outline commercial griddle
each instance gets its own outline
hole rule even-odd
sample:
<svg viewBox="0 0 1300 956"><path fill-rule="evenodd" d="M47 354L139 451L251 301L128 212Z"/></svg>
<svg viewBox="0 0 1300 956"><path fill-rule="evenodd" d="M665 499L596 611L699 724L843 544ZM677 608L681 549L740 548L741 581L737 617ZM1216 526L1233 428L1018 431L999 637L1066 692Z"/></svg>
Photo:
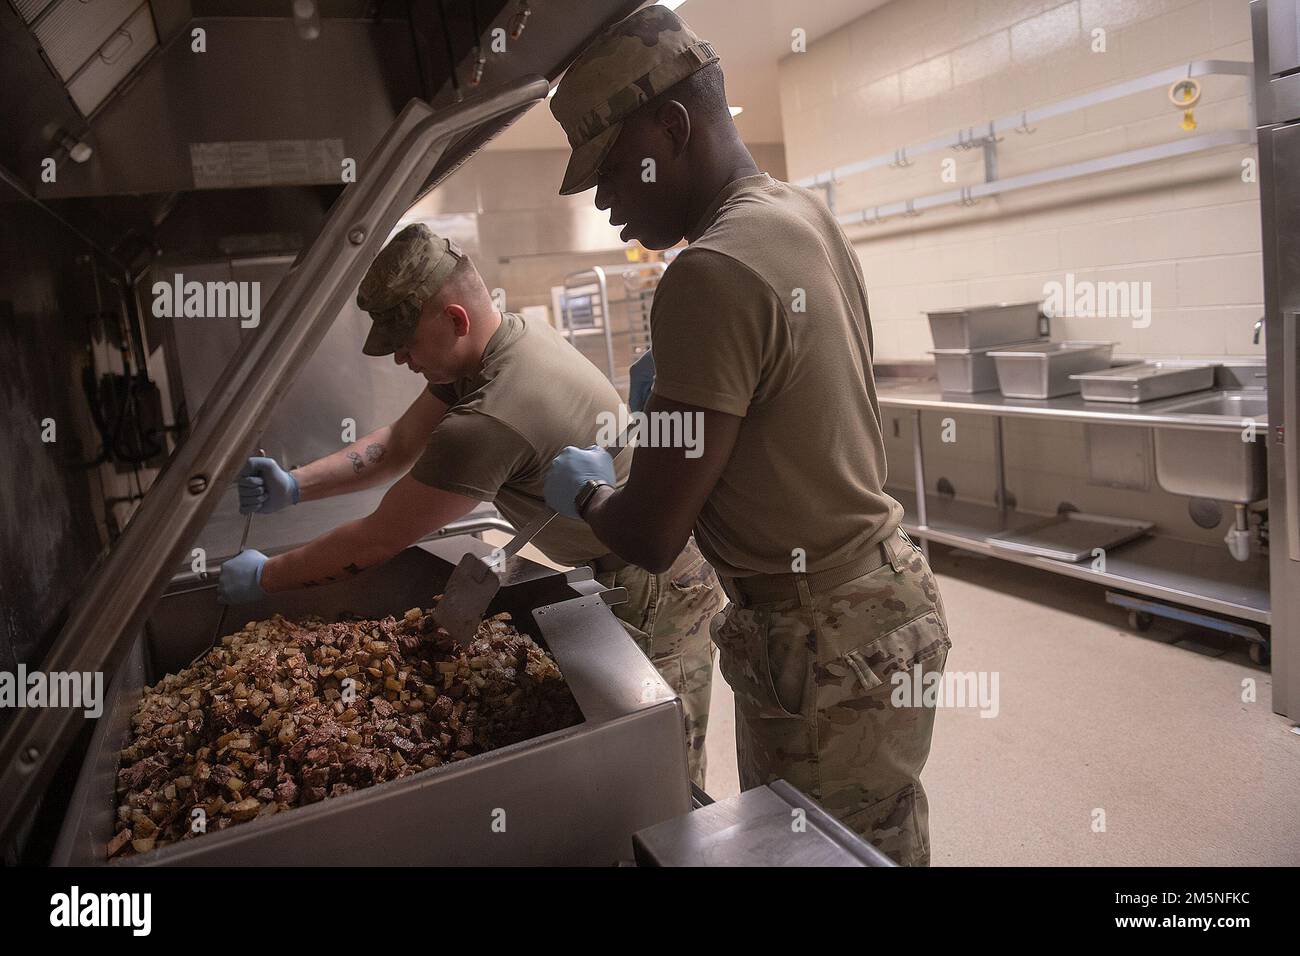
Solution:
<svg viewBox="0 0 1300 956"><path fill-rule="evenodd" d="M611 865L633 858L632 833L691 810L681 704L609 610L587 568L565 573L515 558L490 613L511 612L514 624L553 653L584 716L583 723L410 776L183 841L111 865ZM129 722L146 685L184 666L209 641L218 612L212 585L179 575L158 604L111 685L52 858L56 865L104 865L106 844L113 834L118 753L127 742ZM356 614L370 619L428 605L465 552L486 555L493 549L475 538L464 536L422 543L352 579L230 608L225 630L280 613L286 616Z"/></svg>

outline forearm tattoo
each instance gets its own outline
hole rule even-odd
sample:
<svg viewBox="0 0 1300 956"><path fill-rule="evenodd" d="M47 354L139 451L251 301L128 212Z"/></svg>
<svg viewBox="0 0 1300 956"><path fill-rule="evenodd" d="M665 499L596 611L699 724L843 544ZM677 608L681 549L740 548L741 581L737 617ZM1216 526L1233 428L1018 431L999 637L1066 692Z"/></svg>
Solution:
<svg viewBox="0 0 1300 956"><path fill-rule="evenodd" d="M351 463L355 473L360 473L365 467L367 462L372 463L378 462L385 453L385 446L380 443L370 443L365 450L365 457L355 451L349 451L346 456Z"/></svg>

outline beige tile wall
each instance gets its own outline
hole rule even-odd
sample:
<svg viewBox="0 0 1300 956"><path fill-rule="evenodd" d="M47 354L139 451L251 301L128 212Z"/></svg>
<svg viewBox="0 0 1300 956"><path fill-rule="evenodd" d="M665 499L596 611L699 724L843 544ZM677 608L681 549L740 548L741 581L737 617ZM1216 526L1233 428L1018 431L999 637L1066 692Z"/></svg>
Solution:
<svg viewBox="0 0 1300 956"><path fill-rule="evenodd" d="M1061 318L1054 325L1055 337L1114 339L1119 355L1211 357L1263 355L1251 341L1252 323L1263 313L1258 188L1241 180L1241 162L1256 155L1252 147L1227 148L986 199L973 208L930 209L917 218L849 229L867 278L878 361L924 359L932 343L924 311L963 305L1042 298L1044 283L1074 272L1076 280L1152 282L1152 324L1143 330L1126 318ZM1199 58L1251 60L1248 0L894 0L782 61L779 76L789 178L793 179ZM1152 475L1150 493L1089 484L1083 426L1012 419L1005 423L1007 482L1021 510L1049 513L1063 500L1089 511L1154 520L1163 532L1191 540L1218 542L1227 526L1207 531L1189 521L1186 499L1161 492ZM1008 134L998 148L1000 174L1007 176L1179 139L1181 116L1160 88L1036 124L1033 134ZM957 415L957 443L940 441L940 415L923 419L928 482L949 479L962 500L993 501L992 428L989 418ZM958 185L982 182L981 154L945 152L922 155L906 169L878 169L845 179L835 187L838 212L953 189L939 177L941 159L956 158ZM1251 126L1245 77L1203 77L1196 133ZM884 410L891 485L911 488L911 416ZM1105 29L1106 53L1090 51L1093 29Z"/></svg>
<svg viewBox="0 0 1300 956"><path fill-rule="evenodd" d="M923 358L932 345L923 311L965 304L1041 298L1044 284L1072 271L1077 279L1151 281L1155 314L1150 328L1140 329L1127 319L1064 318L1057 322L1058 337L1114 338L1118 354L1207 356L1263 355L1250 336L1262 306L1257 184L1242 182L1241 161L1255 156L1252 146L1227 148L982 200L976 207L929 210L918 218L850 229L868 280L879 360ZM792 179L1196 59L1250 60L1248 0L895 0L781 61L780 75L787 164ZM1008 134L997 149L1003 177L1181 138L1180 114L1157 89L1039 123L1032 134ZM878 169L846 178L836 186L837 211L847 211L954 188L940 179L940 161L957 160L957 186L982 182L981 153L927 153L905 169ZM1244 77L1203 77L1196 134L1249 126L1248 83ZM1092 30L1105 29L1106 53L1091 52Z"/></svg>

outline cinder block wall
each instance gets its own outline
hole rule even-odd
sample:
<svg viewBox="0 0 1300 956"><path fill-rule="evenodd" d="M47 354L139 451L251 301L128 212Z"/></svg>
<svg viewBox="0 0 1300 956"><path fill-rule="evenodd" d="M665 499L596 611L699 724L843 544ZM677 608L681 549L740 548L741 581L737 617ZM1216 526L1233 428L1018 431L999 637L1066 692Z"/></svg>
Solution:
<svg viewBox="0 0 1300 956"><path fill-rule="evenodd" d="M1251 343L1253 324L1263 311L1258 185L1242 179L1242 162L1256 157L1253 146L1228 147L982 200L975 207L926 210L919 217L848 229L867 278L878 362L925 359L932 345L925 310L1042 298L1045 282L1075 280L1151 282L1151 325L1138 329L1131 318L1058 318L1053 337L1114 340L1118 356L1261 357L1264 349ZM779 70L787 169L793 179L1198 59L1252 60L1248 0L894 0L783 59ZM1218 130L1251 127L1246 77L1204 76L1192 133L1180 129L1181 116L1162 87L1036 124L1032 133L1009 133L998 146L999 175L1010 176ZM1050 513L1061 500L1095 512L1155 520L1164 534L1217 543L1227 526L1201 530L1187 516L1187 499L1163 493L1150 475L1150 492L1125 491L1089 482L1083 425L1006 420L1007 481L1022 510ZM927 153L903 169L883 168L846 178L836 186L836 210L843 212L982 182L982 154L973 151ZM928 482L948 478L960 499L992 502L991 420L980 416L957 416L957 442L939 441L939 415L924 417ZM891 485L911 488L910 417L885 411ZM957 184L941 180L941 161L956 159ZM1105 52L1092 52L1095 29L1104 30Z"/></svg>
<svg viewBox="0 0 1300 956"><path fill-rule="evenodd" d="M1126 318L1062 319L1056 327L1061 336L1114 339L1120 353L1150 355L1263 355L1251 342L1252 324L1262 313L1258 184L1242 181L1242 161L1256 156L1252 146L1231 147L982 200L976 207L929 210L917 218L851 230L869 284L878 360L923 358L931 343L924 310L1041 297L1044 285L1071 272L1079 279L1152 282L1154 313L1149 328L1138 329ZM788 170L792 179L1197 59L1251 60L1248 2L1238 0L894 0L781 61L780 82ZM1250 127L1246 77L1204 76L1195 132L1185 133L1163 87L1039 123L1032 134L1008 134L998 147L1000 175L1009 176L1218 130ZM847 178L837 188L837 208L846 211L955 188L939 179L943 158L957 159L957 186L982 182L981 153L927 153L905 169L879 169ZM1092 53L1092 30L1105 29L1106 53Z"/></svg>

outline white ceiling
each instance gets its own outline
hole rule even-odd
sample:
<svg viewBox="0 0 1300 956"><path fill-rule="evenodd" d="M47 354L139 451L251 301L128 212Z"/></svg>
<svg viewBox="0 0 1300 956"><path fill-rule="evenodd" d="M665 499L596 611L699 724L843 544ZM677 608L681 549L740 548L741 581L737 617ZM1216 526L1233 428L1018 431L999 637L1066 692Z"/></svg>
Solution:
<svg viewBox="0 0 1300 956"><path fill-rule="evenodd" d="M729 103L744 109L735 122L744 140L753 143L778 143L782 141L777 66L779 60L791 53L791 31L798 26L805 29L808 43L881 6L888 0L695 0L687 0L676 9L700 37L712 43L719 54L726 77ZM505 149L566 148L567 141L545 105L538 105L486 148Z"/></svg>

